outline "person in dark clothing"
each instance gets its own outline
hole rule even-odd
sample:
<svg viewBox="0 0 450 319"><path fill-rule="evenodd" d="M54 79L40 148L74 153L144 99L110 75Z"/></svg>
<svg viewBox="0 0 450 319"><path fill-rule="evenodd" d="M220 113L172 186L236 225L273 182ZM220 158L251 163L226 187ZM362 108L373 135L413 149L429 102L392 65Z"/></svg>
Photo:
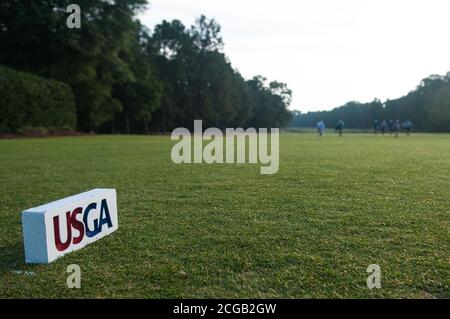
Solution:
<svg viewBox="0 0 450 319"><path fill-rule="evenodd" d="M389 123L389 132L391 136L395 131L395 122L392 120L390 120Z"/></svg>
<svg viewBox="0 0 450 319"><path fill-rule="evenodd" d="M373 126L374 128L374 133L377 134L378 134L379 128L379 124L378 120L374 120Z"/></svg>
<svg viewBox="0 0 450 319"><path fill-rule="evenodd" d="M384 135L387 127L387 124L385 120L383 120L380 125L380 130L382 134L383 135Z"/></svg>
<svg viewBox="0 0 450 319"><path fill-rule="evenodd" d="M401 121L397 120L394 122L393 131L395 133L395 137L398 138L400 130L401 127L400 122Z"/></svg>
<svg viewBox="0 0 450 319"><path fill-rule="evenodd" d="M337 124L335 128L335 131L339 133L339 136L342 136L343 132L344 125L345 125L343 121L341 119Z"/></svg>

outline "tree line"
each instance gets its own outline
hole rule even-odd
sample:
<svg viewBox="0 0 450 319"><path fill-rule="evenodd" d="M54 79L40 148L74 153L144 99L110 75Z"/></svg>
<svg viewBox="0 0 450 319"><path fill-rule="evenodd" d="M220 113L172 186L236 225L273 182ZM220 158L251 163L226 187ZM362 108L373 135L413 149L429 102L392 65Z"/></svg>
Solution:
<svg viewBox="0 0 450 319"><path fill-rule="evenodd" d="M83 132L126 133L166 132L180 126L192 128L194 119L202 119L205 126L225 127L283 127L291 122L291 114L288 110L292 93L284 83L268 80L260 75L247 80L236 70L223 52L224 44L221 35L221 26L214 20L201 15L192 27L187 27L177 20L160 22L151 32L135 16L146 8L147 0L78 0L77 4L81 7L82 24L80 29L69 29L66 25L66 8L73 1L61 0L3 0L0 4L0 64L13 69L66 83L72 89L76 107L76 128Z"/></svg>
<svg viewBox="0 0 450 319"><path fill-rule="evenodd" d="M301 113L300 111L293 111L293 120L291 126L296 127L314 127L316 123L322 120L329 126L333 127L340 120L344 121L347 128L365 129L373 127L374 120L383 121L395 120L406 121L408 120L413 122L415 130L419 131L438 132L450 132L450 72L443 76L439 75L433 75L423 80L417 88L406 95L400 98L383 102L378 99L368 103L350 102L342 106L329 111Z"/></svg>

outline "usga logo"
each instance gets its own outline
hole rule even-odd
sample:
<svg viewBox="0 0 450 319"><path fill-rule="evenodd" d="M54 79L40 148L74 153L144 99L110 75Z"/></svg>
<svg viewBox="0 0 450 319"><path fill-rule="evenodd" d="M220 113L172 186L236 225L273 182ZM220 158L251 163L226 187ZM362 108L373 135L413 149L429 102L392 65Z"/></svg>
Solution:
<svg viewBox="0 0 450 319"><path fill-rule="evenodd" d="M96 202L91 203L84 208L79 206L72 211L65 212L66 228L66 240L63 242L61 238L60 223L60 214L53 217L54 238L55 246L58 251L64 251L68 249L71 244L76 245L81 243L86 235L89 239L101 233L104 225L108 228L112 228L113 226L110 215L107 200L103 198L100 205L100 217L93 219L93 225L89 226L89 221L95 213L98 206ZM79 235L73 236L72 228L77 231ZM76 218L80 215L81 220Z"/></svg>
<svg viewBox="0 0 450 319"><path fill-rule="evenodd" d="M117 230L118 224L116 193L115 189L94 189L94 190L76 195L24 211L22 215L22 222L25 252L26 263L49 263L65 254L81 248Z"/></svg>

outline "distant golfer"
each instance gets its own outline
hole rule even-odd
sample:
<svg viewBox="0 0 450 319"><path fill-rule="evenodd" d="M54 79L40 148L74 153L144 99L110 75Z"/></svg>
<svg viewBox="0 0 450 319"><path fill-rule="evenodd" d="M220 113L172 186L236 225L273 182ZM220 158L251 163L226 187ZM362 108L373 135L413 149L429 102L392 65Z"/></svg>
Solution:
<svg viewBox="0 0 450 319"><path fill-rule="evenodd" d="M394 133L396 129L395 128L395 122L392 120L390 120L389 123L389 132L391 136L392 134L393 133Z"/></svg>
<svg viewBox="0 0 450 319"><path fill-rule="evenodd" d="M406 131L407 135L409 136L413 128L413 124L412 121L408 120L406 121L402 124L402 128Z"/></svg>
<svg viewBox="0 0 450 319"><path fill-rule="evenodd" d="M342 136L343 131L345 123L344 125L344 122L341 120L340 119L335 128L335 131L339 133L339 136Z"/></svg>
<svg viewBox="0 0 450 319"><path fill-rule="evenodd" d="M379 129L380 127L379 128L379 124L378 120L374 120L373 127L374 129L374 133L377 134L378 134Z"/></svg>
<svg viewBox="0 0 450 319"><path fill-rule="evenodd" d="M322 137L324 133L324 131L326 127L324 122L323 121L319 121L316 125L316 128L318 132L320 137Z"/></svg>
<svg viewBox="0 0 450 319"><path fill-rule="evenodd" d="M384 135L387 127L387 124L385 120L383 120L380 125L379 128L382 134L383 135Z"/></svg>
<svg viewBox="0 0 450 319"><path fill-rule="evenodd" d="M398 121L397 119L394 123L393 127L393 131L395 135L396 138L398 138L401 126L400 123L399 119Z"/></svg>

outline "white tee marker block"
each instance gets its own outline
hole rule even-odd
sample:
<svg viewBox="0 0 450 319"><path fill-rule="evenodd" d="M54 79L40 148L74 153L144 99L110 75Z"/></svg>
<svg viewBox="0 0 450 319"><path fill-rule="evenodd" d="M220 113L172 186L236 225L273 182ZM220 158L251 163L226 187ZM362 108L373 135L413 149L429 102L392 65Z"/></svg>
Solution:
<svg viewBox="0 0 450 319"><path fill-rule="evenodd" d="M26 210L22 212L22 223L26 263L49 263L66 254L79 249L113 232L118 229L118 217L116 195L115 189L95 189L90 191Z"/></svg>

